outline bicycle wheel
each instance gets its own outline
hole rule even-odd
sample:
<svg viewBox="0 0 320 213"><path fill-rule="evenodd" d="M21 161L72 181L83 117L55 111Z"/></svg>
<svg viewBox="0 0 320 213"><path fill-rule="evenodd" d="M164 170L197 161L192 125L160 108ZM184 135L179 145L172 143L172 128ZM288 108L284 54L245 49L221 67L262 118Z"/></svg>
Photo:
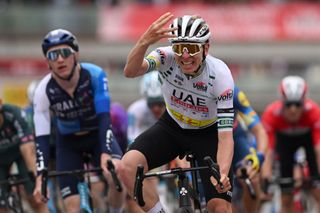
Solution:
<svg viewBox="0 0 320 213"><path fill-rule="evenodd" d="M194 209L193 211L192 207L181 207L180 209L179 207L178 213L194 213Z"/></svg>

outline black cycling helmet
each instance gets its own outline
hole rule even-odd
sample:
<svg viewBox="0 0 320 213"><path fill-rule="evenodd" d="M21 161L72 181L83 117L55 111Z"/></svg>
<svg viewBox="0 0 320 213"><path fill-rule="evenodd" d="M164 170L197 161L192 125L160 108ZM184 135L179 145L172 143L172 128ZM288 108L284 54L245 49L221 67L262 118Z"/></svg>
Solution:
<svg viewBox="0 0 320 213"><path fill-rule="evenodd" d="M79 48L77 40L75 36L70 32L66 30L62 29L57 29L52 31L51 31L47 34L43 40L42 45L42 50L44 54L45 55L46 55L49 48L53 47L58 45L65 44L71 47L74 51L78 52L79 50Z"/></svg>

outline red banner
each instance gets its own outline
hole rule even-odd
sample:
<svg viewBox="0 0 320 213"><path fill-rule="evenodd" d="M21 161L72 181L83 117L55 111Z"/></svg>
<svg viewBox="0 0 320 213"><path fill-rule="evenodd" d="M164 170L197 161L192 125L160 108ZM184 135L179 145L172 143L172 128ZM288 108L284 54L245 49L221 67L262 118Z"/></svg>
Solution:
<svg viewBox="0 0 320 213"><path fill-rule="evenodd" d="M130 41L136 41L149 26L151 23L163 14L168 11L172 12L175 16L181 16L187 14L194 14L202 16L208 23L212 32L213 40L221 42L233 41L237 42L242 41L295 41L320 41L320 4L298 3L289 3L287 4L257 4L241 5L237 4L217 5L211 5L197 4L154 6L132 5L120 7L105 7L100 9L98 28L98 36L103 41L110 42L114 41L119 42Z"/></svg>
<svg viewBox="0 0 320 213"><path fill-rule="evenodd" d="M18 58L14 58L10 59L0 59L0 74L4 76L9 75L27 76L30 75L43 75L47 73L48 73L48 66L44 60L42 59L24 58L16 59Z"/></svg>

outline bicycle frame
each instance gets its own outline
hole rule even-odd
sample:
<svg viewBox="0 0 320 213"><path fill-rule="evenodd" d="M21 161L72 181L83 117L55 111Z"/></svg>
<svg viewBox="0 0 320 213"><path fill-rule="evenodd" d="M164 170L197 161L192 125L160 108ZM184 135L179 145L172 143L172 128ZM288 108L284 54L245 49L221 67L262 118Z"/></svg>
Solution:
<svg viewBox="0 0 320 213"><path fill-rule="evenodd" d="M21 195L19 187L19 185L22 185L30 181L34 181L34 180L33 176L29 175L31 176L27 178L18 179L18 175L12 175L7 179L9 180L1 181L0 180L0 185L4 194L5 200L6 211L12 211L16 213L22 213L24 212L21 199ZM17 192L16 194L11 191L11 189L13 186L17 186ZM9 190L7 190L3 188L7 188Z"/></svg>

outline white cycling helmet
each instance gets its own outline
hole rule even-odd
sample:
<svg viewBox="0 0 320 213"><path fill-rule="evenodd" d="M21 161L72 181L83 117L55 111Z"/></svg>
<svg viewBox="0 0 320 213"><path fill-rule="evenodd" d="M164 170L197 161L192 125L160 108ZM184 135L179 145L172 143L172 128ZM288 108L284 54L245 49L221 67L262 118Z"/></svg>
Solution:
<svg viewBox="0 0 320 213"><path fill-rule="evenodd" d="M140 89L141 95L145 97L146 98L148 103L157 102L164 102L164 101L161 89L161 84L158 72L156 71L152 71L152 72L145 74L142 79L140 85Z"/></svg>
<svg viewBox="0 0 320 213"><path fill-rule="evenodd" d="M184 42L197 43L204 43L208 42L211 34L209 28L208 24L200 17L198 16L184 15L186 16L179 17L174 19L172 25L171 23L170 28L179 28L171 33L177 37L173 38L169 38L170 43L180 43Z"/></svg>
<svg viewBox="0 0 320 213"><path fill-rule="evenodd" d="M280 93L282 100L292 102L298 102L303 101L306 95L307 91L307 87L306 83L304 79L298 76L287 76L281 81L280 88Z"/></svg>
<svg viewBox="0 0 320 213"><path fill-rule="evenodd" d="M27 89L27 94L29 102L30 103L34 102L33 101L34 94L37 87L39 83L39 81L37 80L33 80L29 85Z"/></svg>

